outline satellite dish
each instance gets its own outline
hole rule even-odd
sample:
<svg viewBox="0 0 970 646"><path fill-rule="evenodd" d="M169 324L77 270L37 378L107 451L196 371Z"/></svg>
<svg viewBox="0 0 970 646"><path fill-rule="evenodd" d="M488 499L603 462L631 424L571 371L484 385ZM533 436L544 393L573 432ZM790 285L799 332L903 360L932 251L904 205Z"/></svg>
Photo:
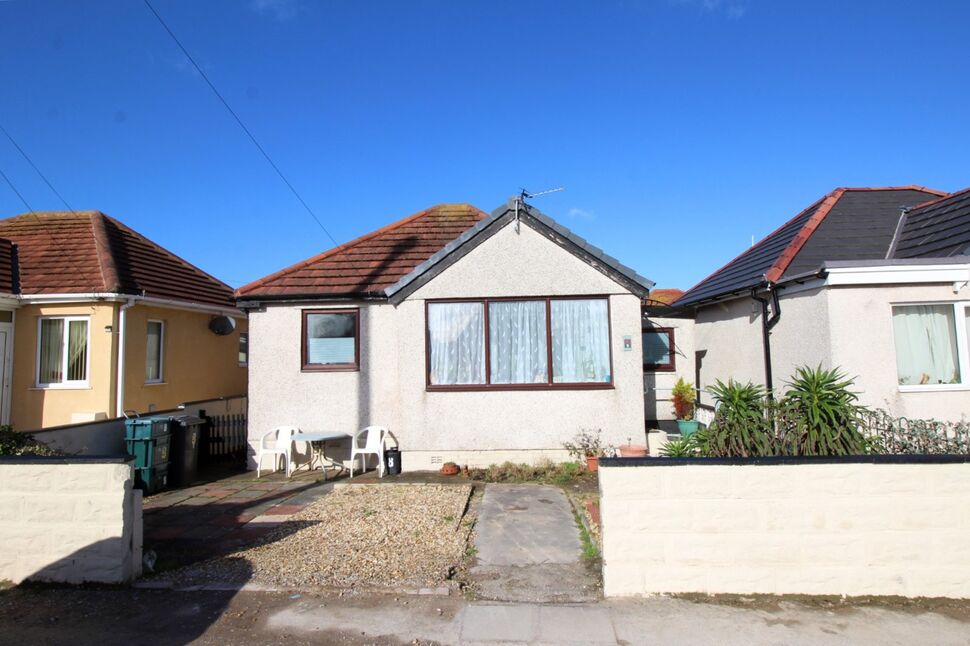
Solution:
<svg viewBox="0 0 970 646"><path fill-rule="evenodd" d="M230 334L235 330L236 324L233 318L226 316L218 316L212 318L209 323L209 329L215 334L221 336L225 336Z"/></svg>

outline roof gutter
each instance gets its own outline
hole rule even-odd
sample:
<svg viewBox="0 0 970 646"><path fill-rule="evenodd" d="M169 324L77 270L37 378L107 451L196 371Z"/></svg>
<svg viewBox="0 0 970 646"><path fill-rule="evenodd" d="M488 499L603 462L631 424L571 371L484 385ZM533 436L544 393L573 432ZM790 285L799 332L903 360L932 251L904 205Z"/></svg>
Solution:
<svg viewBox="0 0 970 646"><path fill-rule="evenodd" d="M761 320L762 324L764 370L765 374L765 383L768 399L773 398L773 382L770 337L771 330L776 326L781 317L781 312L777 289L775 284L765 280L763 284L771 299L758 295L758 287L752 288L750 296L761 304L762 312ZM769 313L769 301L770 303L770 316Z"/></svg>
<svg viewBox="0 0 970 646"><path fill-rule="evenodd" d="M180 309L205 312L218 315L235 316L245 316L244 312L237 308L203 304L186 301L139 295L130 295L110 292L102 293L92 293L56 294L40 294L18 295L17 299L23 302L33 304L48 304L71 303L83 301L128 302L135 301L151 305Z"/></svg>

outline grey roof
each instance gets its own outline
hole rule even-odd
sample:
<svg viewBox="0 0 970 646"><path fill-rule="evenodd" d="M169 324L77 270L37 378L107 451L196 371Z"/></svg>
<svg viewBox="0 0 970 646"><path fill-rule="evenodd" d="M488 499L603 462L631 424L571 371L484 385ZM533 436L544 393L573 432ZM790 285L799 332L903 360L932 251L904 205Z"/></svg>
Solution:
<svg viewBox="0 0 970 646"><path fill-rule="evenodd" d="M937 258L961 255L970 255L970 188L916 207L906 214L899 232L892 255L896 258Z"/></svg>
<svg viewBox="0 0 970 646"><path fill-rule="evenodd" d="M795 256L784 272L783 279L820 268L826 261L849 260L886 259L904 209L932 198L926 192L915 190L894 190L890 191L847 191L834 205Z"/></svg>
<svg viewBox="0 0 970 646"><path fill-rule="evenodd" d="M904 209L941 195L938 191L915 186L877 188L838 188L814 203L749 249L691 289L675 303L676 307L692 306L701 302L746 292L767 282L777 282L820 270L826 261L886 258Z"/></svg>
<svg viewBox="0 0 970 646"><path fill-rule="evenodd" d="M508 202L497 208L488 216L464 232L393 285L383 290L386 296L397 301L402 300L496 232L516 216L516 198L511 198ZM525 223L572 252L606 275L622 283L634 293L642 297L646 296L655 283L644 277L595 246L530 205L520 201L517 212L520 222Z"/></svg>

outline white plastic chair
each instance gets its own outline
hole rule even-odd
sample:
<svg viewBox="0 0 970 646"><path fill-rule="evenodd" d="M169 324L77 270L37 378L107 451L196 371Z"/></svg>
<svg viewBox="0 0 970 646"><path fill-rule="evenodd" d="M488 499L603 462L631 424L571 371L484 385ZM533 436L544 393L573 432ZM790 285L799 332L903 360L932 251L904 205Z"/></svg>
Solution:
<svg viewBox="0 0 970 646"><path fill-rule="evenodd" d="M383 477L385 469L383 448L385 436L389 433L386 428L378 426L369 426L358 432L354 437L352 442L350 460L350 477L353 479L356 456L362 456L362 471L366 472L368 455L376 455L378 458L379 476ZM366 435L363 447L359 446L359 438Z"/></svg>
<svg viewBox="0 0 970 646"><path fill-rule="evenodd" d="M260 440L257 456L257 478L260 477L260 470L262 458L267 455L274 456L274 471L276 470L277 462L280 456L284 457L286 477L291 477L292 451L294 444L293 435L300 432L298 428L289 426L281 426L264 434ZM267 443L271 436L275 436L271 447Z"/></svg>

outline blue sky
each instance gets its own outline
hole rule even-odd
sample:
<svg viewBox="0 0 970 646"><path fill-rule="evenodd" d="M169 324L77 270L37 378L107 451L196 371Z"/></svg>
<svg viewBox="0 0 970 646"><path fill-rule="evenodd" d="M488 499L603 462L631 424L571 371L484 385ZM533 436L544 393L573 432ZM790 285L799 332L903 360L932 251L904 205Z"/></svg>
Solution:
<svg viewBox="0 0 970 646"><path fill-rule="evenodd" d="M153 0L153 4L340 243L438 202L469 202L489 211L520 189L567 188L533 202L542 210L662 286L689 287L835 186L919 184L950 191L970 185L970 55L965 46L970 4L963 2L790 2L779 0L667 0L579 2L319 2L312 0ZM138 0L0 0L0 120L74 209L101 209L236 287L332 245L247 139L143 4ZM36 210L63 207L4 137L0 137L0 166ZM8 187L0 182L0 216L27 210Z"/></svg>

